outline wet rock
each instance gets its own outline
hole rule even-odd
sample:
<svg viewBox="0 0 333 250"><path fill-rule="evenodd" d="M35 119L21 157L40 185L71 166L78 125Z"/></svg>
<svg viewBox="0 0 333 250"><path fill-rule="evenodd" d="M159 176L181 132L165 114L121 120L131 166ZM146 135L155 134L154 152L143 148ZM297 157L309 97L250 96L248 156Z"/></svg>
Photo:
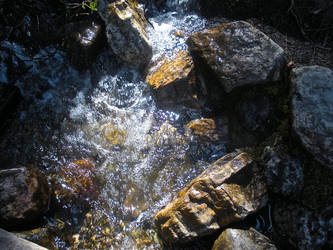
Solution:
<svg viewBox="0 0 333 250"><path fill-rule="evenodd" d="M109 123L108 123L101 125L102 137L106 139L108 143L110 143L115 146L122 146L125 142L127 138L127 135L126 130L118 128L116 125Z"/></svg>
<svg viewBox="0 0 333 250"><path fill-rule="evenodd" d="M276 82L281 80L281 74L286 62L283 49L280 47L267 36L249 24L243 21L236 21L238 22L227 23L211 29L197 32L190 36L187 41L191 53L196 63L204 67L208 67L224 90L228 93L234 89L241 86L258 84L263 83ZM210 84L215 81L208 81Z"/></svg>
<svg viewBox="0 0 333 250"><path fill-rule="evenodd" d="M38 223L48 210L49 205L50 189L46 178L36 170L25 167L19 167L15 168L0 170L0 223L2 227L10 229L24 227L29 227L33 223Z"/></svg>
<svg viewBox="0 0 333 250"><path fill-rule="evenodd" d="M98 55L106 46L105 35L103 34L102 25L98 21L94 20L89 20L75 23L67 24L64 29L66 34L65 43L69 60L74 67L80 70L82 70L90 67L95 60Z"/></svg>
<svg viewBox="0 0 333 250"><path fill-rule="evenodd" d="M226 229L218 238L215 242L212 250L242 250L246 249L251 250L256 249L260 249L265 250L263 249L277 250L276 246L265 236L255 230L255 229L251 228L249 230L233 229Z"/></svg>
<svg viewBox="0 0 333 250"><path fill-rule="evenodd" d="M284 238L288 240L293 246L299 249L320 249L325 243L327 239L327 230L325 221L319 218L310 210L297 204L289 204L285 202L279 202L274 205L273 210L273 218L275 223L274 230L276 230L278 234L280 239Z"/></svg>
<svg viewBox="0 0 333 250"><path fill-rule="evenodd" d="M139 7L137 1L131 0L123 0L115 1L101 0L98 3L98 11L103 20L105 21L106 31L108 42L114 53L120 57L125 62L129 65L136 67L143 67L148 64L152 56L152 48L146 33L145 28L148 24L141 9Z"/></svg>
<svg viewBox="0 0 333 250"><path fill-rule="evenodd" d="M126 219L132 220L138 217L141 213L147 209L146 205L144 203L144 196L143 191L139 188L132 185L128 189L125 199L123 203L123 208L124 214Z"/></svg>
<svg viewBox="0 0 333 250"><path fill-rule="evenodd" d="M263 178L259 172L256 165L250 157L245 153L234 152L221 158L213 164L178 193L178 198L170 203L162 210L157 213L154 218L154 223L158 233L164 244L169 245L188 242L202 236L211 234L233 222L242 220L248 215L253 213L262 207L267 203L267 193Z"/></svg>
<svg viewBox="0 0 333 250"><path fill-rule="evenodd" d="M0 229L0 249L7 250L25 249L26 250L45 250L47 249L36 244L20 238L11 233L8 232L2 229Z"/></svg>
<svg viewBox="0 0 333 250"><path fill-rule="evenodd" d="M306 66L304 67L294 68L291 73L292 95L293 128L305 148L321 163L333 169L333 118L332 114L333 106L333 71L327 68L319 66Z"/></svg>
<svg viewBox="0 0 333 250"><path fill-rule="evenodd" d="M80 198L84 200L96 199L98 197L99 191L97 178L95 174L95 168L93 160L89 159L83 159L68 164L60 167L59 172L61 179L59 184L62 184L55 192L57 198L61 200L62 199L75 199Z"/></svg>
<svg viewBox="0 0 333 250"><path fill-rule="evenodd" d="M186 135L188 136L192 136L199 137L203 140L214 142L224 140L226 140L228 136L228 119L225 117L217 119L206 118L203 118L190 121L189 123L185 125Z"/></svg>
<svg viewBox="0 0 333 250"><path fill-rule="evenodd" d="M192 59L185 51L181 51L173 60L170 61L164 58L164 59L159 61L156 66L152 67L149 71L146 80L150 86L154 89L154 93L159 106L171 106L179 104L191 107L198 108L201 106L199 101L198 96L197 90L198 86L196 79L194 68L194 64Z"/></svg>
<svg viewBox="0 0 333 250"><path fill-rule="evenodd" d="M182 145L185 143L185 138L178 132L176 128L171 125L168 121L167 121L163 123L158 131L157 131L155 139L155 144L159 147L171 146Z"/></svg>
<svg viewBox="0 0 333 250"><path fill-rule="evenodd" d="M275 194L281 195L285 197L295 197L301 194L304 184L304 176L303 171L300 160L285 153L282 149L278 148L273 148L268 146L264 149L263 158L266 166L265 173L267 184L268 190Z"/></svg>

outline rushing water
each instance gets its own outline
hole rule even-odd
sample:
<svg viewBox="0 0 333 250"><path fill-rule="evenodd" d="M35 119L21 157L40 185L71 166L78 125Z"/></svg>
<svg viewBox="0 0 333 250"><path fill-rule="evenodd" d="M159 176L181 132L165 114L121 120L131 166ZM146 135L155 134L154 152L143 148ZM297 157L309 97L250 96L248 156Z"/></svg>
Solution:
<svg viewBox="0 0 333 250"><path fill-rule="evenodd" d="M77 201L63 202L59 201L64 211L48 218L48 226L54 236L54 247L65 248L72 246L84 247L91 246L108 247L112 249L159 248L158 242L152 226L152 218L155 213L170 201L179 190L209 164L225 152L223 143L206 148L184 134L184 125L191 120L202 117L201 111L181 107L171 110L160 109L155 105L151 91L139 72L122 65L109 50L99 56L91 71L80 73L73 69L68 63L64 53L52 47L44 49L37 55L29 56L21 46L3 42L1 46L13 51L28 70L17 82L25 100L16 121L8 132L1 145L2 155L10 156L18 164L34 164L49 175L51 179L65 185L59 173L63 166L77 160L90 158L95 160L95 171L100 184L98 198L89 198L89 208L82 209ZM148 32L154 51L153 61L162 55L170 57L177 54L177 50L186 50L185 40L190 33L205 27L206 21L194 14L180 15L174 11L157 15L149 20L153 26ZM180 30L184 36L175 36ZM78 241L72 239L73 233Z"/></svg>

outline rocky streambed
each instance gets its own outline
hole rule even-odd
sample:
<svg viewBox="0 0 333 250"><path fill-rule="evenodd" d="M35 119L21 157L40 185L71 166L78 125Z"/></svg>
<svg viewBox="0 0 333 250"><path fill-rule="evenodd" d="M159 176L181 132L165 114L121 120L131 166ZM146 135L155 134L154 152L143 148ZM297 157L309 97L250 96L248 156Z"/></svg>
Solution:
<svg viewBox="0 0 333 250"><path fill-rule="evenodd" d="M267 6L259 1L225 1L221 3L200 1L134 1L130 0L49 2L45 0L11 5L5 1L0 2L1 11L7 10L9 14L4 16L6 34L1 34L0 53L1 134L0 141L0 227L12 233L0 231L1 246L38 249L22 238L51 249L332 249L333 151L333 54L328 31L325 39L312 44L284 35L269 25L271 19L266 14ZM317 2L323 28L330 28L331 6ZM253 18L254 6L258 6L265 24ZM299 17L305 14L296 12L299 2L294 2L287 9ZM304 18L301 34L305 27L319 28ZM13 14L22 22L10 26ZM282 0L277 9L282 12L286 5ZM26 14L22 14L22 8L28 8ZM48 40L42 34L52 34Z"/></svg>

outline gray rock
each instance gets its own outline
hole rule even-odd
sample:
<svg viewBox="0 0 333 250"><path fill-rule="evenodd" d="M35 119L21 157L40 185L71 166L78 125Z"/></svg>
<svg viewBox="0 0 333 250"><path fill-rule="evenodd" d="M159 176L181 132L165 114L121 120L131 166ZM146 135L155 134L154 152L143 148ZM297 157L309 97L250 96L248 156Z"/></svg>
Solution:
<svg viewBox="0 0 333 250"><path fill-rule="evenodd" d="M36 244L31 242L24 239L22 239L13 234L2 229L0 229L0 249L5 250L45 250L47 249Z"/></svg>
<svg viewBox="0 0 333 250"><path fill-rule="evenodd" d="M267 203L267 191L261 175L252 159L245 153L234 152L223 157L214 163L178 193L178 198L169 203L165 208L157 213L154 218L154 223L158 233L163 242L167 245L174 245L180 243L185 243L203 236L208 235L234 222L242 220L247 216L257 211Z"/></svg>
<svg viewBox="0 0 333 250"><path fill-rule="evenodd" d="M319 66L307 66L293 69L291 73L292 95L293 128L304 146L319 162L333 169L333 86L333 71L327 68Z"/></svg>
<svg viewBox="0 0 333 250"><path fill-rule="evenodd" d="M187 41L190 51L194 58L199 63L208 66L215 75L220 84L226 92L231 92L234 88L246 85L250 85L264 83L281 81L281 73L285 66L286 61L283 49L280 47L267 36L248 23L243 21L236 21L238 22L227 23L211 29L197 32L190 36Z"/></svg>
<svg viewBox="0 0 333 250"><path fill-rule="evenodd" d="M212 250L255 250L253 249L260 250L277 250L276 246L265 236L255 230L255 229L251 228L249 230L233 229L226 229L218 238L215 242Z"/></svg>
<svg viewBox="0 0 333 250"><path fill-rule="evenodd" d="M129 65L135 67L143 67L148 64L152 56L152 47L148 39L145 29L148 23L144 16L143 11L138 6L137 2L132 0L121 0L117 1L99 0L98 3L98 11L105 23L108 42L114 53L120 57L125 62Z"/></svg>
<svg viewBox="0 0 333 250"><path fill-rule="evenodd" d="M284 202L279 202L273 205L273 211L274 229L278 232L280 237L283 237L288 239L290 243L299 249L320 249L325 243L327 239L327 226L325 221L318 217L310 210L300 205L296 204L292 204Z"/></svg>
<svg viewBox="0 0 333 250"><path fill-rule="evenodd" d="M304 176L302 167L301 162L297 159L288 155L280 149L274 148L268 146L264 149L263 158L266 167L265 172L266 180L268 189L273 193L281 195L287 197L294 197L300 194L303 188L304 184Z"/></svg>
<svg viewBox="0 0 333 250"><path fill-rule="evenodd" d="M24 167L15 168L0 170L0 222L3 227L14 229L17 227L25 226L26 227L31 226L30 224L40 220L44 214L48 211L50 193L50 189L47 181L45 177L35 170Z"/></svg>

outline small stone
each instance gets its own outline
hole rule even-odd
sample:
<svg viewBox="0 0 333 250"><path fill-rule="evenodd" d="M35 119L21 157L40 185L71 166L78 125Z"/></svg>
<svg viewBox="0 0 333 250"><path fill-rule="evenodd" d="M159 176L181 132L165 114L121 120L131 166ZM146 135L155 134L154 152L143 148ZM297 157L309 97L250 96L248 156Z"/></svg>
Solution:
<svg viewBox="0 0 333 250"><path fill-rule="evenodd" d="M150 68L147 76L146 80L150 86L152 86L157 102L161 106L171 106L175 105L180 104L187 106L197 108L201 106L198 99L198 94L195 90L198 88L195 74L194 69L194 64L192 59L185 51L181 51L170 61L164 58L159 60L155 66Z"/></svg>
<svg viewBox="0 0 333 250"><path fill-rule="evenodd" d="M234 229L226 229L218 238L215 242L212 250L250 250L254 249L261 250L277 250L276 246L265 236L258 232L252 228L248 230Z"/></svg>

